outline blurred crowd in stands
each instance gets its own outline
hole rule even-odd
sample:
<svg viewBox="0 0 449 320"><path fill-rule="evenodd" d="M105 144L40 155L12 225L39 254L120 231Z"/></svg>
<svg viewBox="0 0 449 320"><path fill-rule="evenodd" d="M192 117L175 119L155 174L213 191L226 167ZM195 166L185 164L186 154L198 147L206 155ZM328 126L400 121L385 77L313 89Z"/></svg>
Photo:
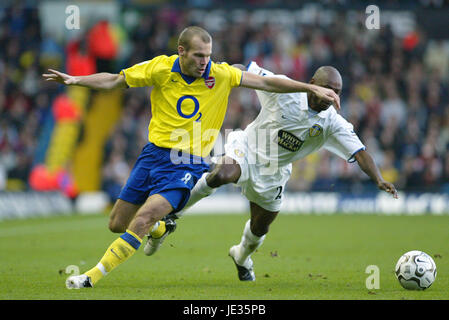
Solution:
<svg viewBox="0 0 449 320"><path fill-rule="evenodd" d="M378 31L368 30L361 21L355 24L333 23L327 26L295 24L291 29L270 22L256 29L242 18L239 23L223 22L217 30L209 30L214 37L212 60L246 64L253 59L263 67L301 81L308 81L319 66L332 65L340 71L344 83L341 114L354 125L355 130L377 162L385 179L394 183L399 190L408 192L427 191L449 193L449 42L431 39L419 26L402 37L396 36L388 26L384 26ZM59 44L41 33L37 9L11 8L2 10L0 21L0 190L27 188L28 175L33 163L43 121L48 114L51 100L60 88L41 81L40 75L47 67L64 68L64 44ZM114 197L120 189L147 139L147 128L151 115L148 89L126 89L123 114L105 147L103 174L103 188ZM172 9L156 9L141 15L135 28L127 30L128 55L103 70L104 64L96 67L97 71L117 72L121 69L161 54L175 54L177 36L184 27L194 22L189 10ZM292 177L287 187L291 191L371 192L376 189L356 164L350 164L326 151L321 151L295 163ZM257 116L260 106L253 91L241 87L232 91L223 130L244 128Z"/></svg>

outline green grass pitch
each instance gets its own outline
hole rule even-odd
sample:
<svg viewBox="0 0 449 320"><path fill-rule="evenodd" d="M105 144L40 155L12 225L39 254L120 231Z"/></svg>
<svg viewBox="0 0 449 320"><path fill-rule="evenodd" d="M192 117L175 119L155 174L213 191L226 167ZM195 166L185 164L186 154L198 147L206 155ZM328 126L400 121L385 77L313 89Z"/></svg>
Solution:
<svg viewBox="0 0 449 320"><path fill-rule="evenodd" d="M88 216L76 215L0 222L0 300L68 299L185 300L305 300L313 299L328 300L355 300L449 299L449 216L311 215L279 215L273 224L263 246L253 255L257 280L253 283L241 282L237 279L236 269L228 254L229 247L239 242L248 214L218 215L187 215L178 221L178 230L168 237L160 251L153 257L144 256L142 248L128 261L116 269L98 283L94 289L70 290L65 288L66 270L71 265L83 272L95 265L109 245L118 236L107 229L108 217L104 214ZM434 257L438 272L436 281L429 289L422 291L407 291L398 284L393 271L398 258L408 250L423 250ZM370 265L377 265L380 271L380 289L367 289L365 283L369 275L365 269Z"/></svg>

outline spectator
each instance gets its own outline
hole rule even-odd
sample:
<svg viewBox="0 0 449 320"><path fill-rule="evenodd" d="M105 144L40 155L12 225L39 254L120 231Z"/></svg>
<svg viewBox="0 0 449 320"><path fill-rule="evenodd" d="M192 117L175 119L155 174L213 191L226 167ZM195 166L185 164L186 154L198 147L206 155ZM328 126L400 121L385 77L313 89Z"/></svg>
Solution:
<svg viewBox="0 0 449 320"><path fill-rule="evenodd" d="M297 20L285 25L271 22L269 15L258 25L251 11L244 11L231 16L223 10L221 19L213 21L214 51L213 60L247 64L252 59L272 70L306 82L319 65L330 64L338 68L343 76L342 113L354 126L355 130L380 164L385 176L407 191L436 191L449 192L449 89L447 83L449 76L449 41L429 39L419 25L405 36L394 33L392 28L386 26L375 32L364 27L362 16L357 16L354 23L338 23L346 17L341 12L335 16L337 20L329 24L321 23L319 17L309 23ZM41 35L38 9L16 5L3 9L0 20L0 89L0 188L7 188L6 180L14 178L23 182L23 187L27 188L26 178L36 153L37 141L51 113L50 106L57 89L39 80L44 67L66 65L67 56L61 48L66 47L47 35ZM105 147L103 187L113 199L138 153L147 140L144 128L148 125L152 113L147 90L126 90L123 116ZM120 64L131 65L159 54L176 54L176 36L186 25L198 24L198 12L167 7L155 8L150 12L142 14L137 26L128 32L129 50L127 56L120 56ZM349 192L355 185L358 190L372 190L357 168L323 151L317 156L297 162L288 189L307 191L336 189ZM226 129L243 128L257 116L260 107L253 91L236 89L231 94L222 136ZM91 69L99 67L106 70L115 67L110 59L118 58L114 40L108 36L107 47L99 47L90 37L90 51L94 50L101 59L89 64ZM73 44L75 61L91 59L82 43ZM96 34L109 34L110 28L101 21L95 30ZM428 6L430 2L422 1L415 6ZM206 6L214 1L201 1ZM269 1L253 1L260 5ZM348 2L338 1L344 7Z"/></svg>

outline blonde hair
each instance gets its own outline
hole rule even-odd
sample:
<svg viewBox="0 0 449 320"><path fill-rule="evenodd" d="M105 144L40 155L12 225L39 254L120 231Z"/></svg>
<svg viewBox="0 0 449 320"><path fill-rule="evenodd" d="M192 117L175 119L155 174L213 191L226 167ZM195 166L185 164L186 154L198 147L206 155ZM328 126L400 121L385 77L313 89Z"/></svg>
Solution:
<svg viewBox="0 0 449 320"><path fill-rule="evenodd" d="M210 43L212 40L212 38L208 32L202 28L197 26L192 26L185 28L180 34L178 40L178 46L182 46L187 52L190 48L191 41L194 36L198 36L205 43Z"/></svg>

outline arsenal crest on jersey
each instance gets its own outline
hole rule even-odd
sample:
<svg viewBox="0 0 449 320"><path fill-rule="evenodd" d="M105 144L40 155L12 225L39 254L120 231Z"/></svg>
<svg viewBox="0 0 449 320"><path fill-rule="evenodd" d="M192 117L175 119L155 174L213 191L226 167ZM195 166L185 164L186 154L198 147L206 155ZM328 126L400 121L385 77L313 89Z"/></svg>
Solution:
<svg viewBox="0 0 449 320"><path fill-rule="evenodd" d="M211 89L214 87L215 83L215 78L213 77L207 77L209 78L205 79L205 83L208 88Z"/></svg>

